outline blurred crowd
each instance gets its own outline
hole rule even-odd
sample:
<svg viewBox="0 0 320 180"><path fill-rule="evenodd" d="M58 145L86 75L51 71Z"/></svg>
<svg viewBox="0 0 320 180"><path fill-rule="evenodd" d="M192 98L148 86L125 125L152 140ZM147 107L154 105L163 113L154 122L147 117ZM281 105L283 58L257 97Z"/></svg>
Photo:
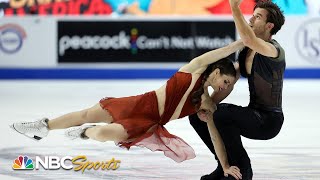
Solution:
<svg viewBox="0 0 320 180"><path fill-rule="evenodd" d="M29 14L38 15L112 15L116 16L129 15L207 15L225 15L232 14L229 5L229 0L0 0L0 15L8 16L13 15L31 15ZM279 5L286 15L307 15L320 16L320 0L271 0ZM241 4L241 9L244 14L252 14L254 5L258 1L264 1L262 0L244 0Z"/></svg>

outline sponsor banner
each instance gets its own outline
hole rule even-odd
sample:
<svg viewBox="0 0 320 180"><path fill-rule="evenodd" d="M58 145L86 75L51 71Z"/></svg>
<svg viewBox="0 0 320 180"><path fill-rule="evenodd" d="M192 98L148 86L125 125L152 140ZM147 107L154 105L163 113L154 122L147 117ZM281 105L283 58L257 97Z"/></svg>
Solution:
<svg viewBox="0 0 320 180"><path fill-rule="evenodd" d="M91 17L90 20L83 21L82 17L59 18L49 17L5 17L0 20L0 79L7 79L105 79L168 78L184 63L197 55L207 51L227 44L234 40L234 26L232 21L228 19L221 21L215 18L213 21L206 19L173 20L155 19L148 18L145 22L140 19L120 19ZM286 78L320 78L320 22L319 18L305 17L287 17L285 25L274 38L280 43L285 50L287 63ZM230 25L233 32L229 31Z"/></svg>
<svg viewBox="0 0 320 180"><path fill-rule="evenodd" d="M51 67L56 65L56 60L54 52L55 47L55 29L56 25L54 20L49 18L48 19L27 17L23 18L11 17L13 18L2 18L0 22L0 67L32 67L51 66Z"/></svg>
<svg viewBox="0 0 320 180"><path fill-rule="evenodd" d="M318 17L314 18L310 17L296 16L298 17L287 17L284 25L274 38L278 41L285 50L286 54L286 58L287 68L320 68L320 18Z"/></svg>
<svg viewBox="0 0 320 180"><path fill-rule="evenodd" d="M187 62L197 56L210 50L218 48L227 45L235 40L235 27L233 21L190 21L169 20L165 21L74 21L58 21L58 63L85 63L108 62Z"/></svg>

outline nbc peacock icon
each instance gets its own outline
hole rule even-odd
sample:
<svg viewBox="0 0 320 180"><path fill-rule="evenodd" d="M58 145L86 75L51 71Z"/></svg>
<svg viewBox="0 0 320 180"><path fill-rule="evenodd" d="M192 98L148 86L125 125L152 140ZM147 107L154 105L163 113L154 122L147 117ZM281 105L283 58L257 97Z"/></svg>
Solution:
<svg viewBox="0 0 320 180"><path fill-rule="evenodd" d="M13 162L12 168L15 170L32 170L34 169L33 160L28 157L29 156L23 156L21 155L17 157Z"/></svg>

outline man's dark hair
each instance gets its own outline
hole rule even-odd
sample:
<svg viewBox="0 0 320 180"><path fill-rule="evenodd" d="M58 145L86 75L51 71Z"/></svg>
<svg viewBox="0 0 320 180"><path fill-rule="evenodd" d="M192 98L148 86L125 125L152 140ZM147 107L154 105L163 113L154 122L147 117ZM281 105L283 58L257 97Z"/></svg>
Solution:
<svg viewBox="0 0 320 180"><path fill-rule="evenodd" d="M258 1L254 8L254 10L257 8L261 8L266 10L268 11L267 18L267 22L273 23L274 25L274 26L271 31L271 35L273 35L277 33L281 28L285 21L285 18L282 11L281 10L278 5L268 0L262 0Z"/></svg>

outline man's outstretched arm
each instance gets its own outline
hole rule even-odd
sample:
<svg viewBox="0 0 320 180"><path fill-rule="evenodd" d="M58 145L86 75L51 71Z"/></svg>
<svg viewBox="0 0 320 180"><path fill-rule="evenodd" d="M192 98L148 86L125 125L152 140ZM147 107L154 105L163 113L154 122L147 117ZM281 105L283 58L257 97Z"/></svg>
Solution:
<svg viewBox="0 0 320 180"><path fill-rule="evenodd" d="M252 29L246 21L243 15L239 6L242 1L243 0L229 0L230 5L236 28L245 46L249 47L251 49L256 52L265 56L271 57L275 57L274 58L278 56L278 52L276 48L270 43L262 39L257 37ZM264 18L259 14L255 14L252 16L256 16L253 18ZM273 23L267 22L269 26L273 27L274 25Z"/></svg>

